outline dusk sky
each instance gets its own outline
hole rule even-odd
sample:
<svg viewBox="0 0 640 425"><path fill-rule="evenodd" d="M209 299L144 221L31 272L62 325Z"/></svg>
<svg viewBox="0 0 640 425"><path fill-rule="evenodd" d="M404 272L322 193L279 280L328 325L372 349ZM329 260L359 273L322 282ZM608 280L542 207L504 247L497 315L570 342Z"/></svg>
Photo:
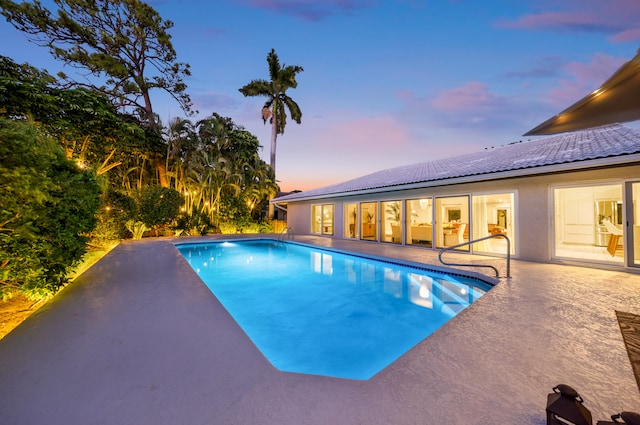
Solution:
<svg viewBox="0 0 640 425"><path fill-rule="evenodd" d="M263 147L261 157L269 163L270 127L263 125L260 113L265 98L246 98L237 90L254 79L269 79L266 56L273 47L283 65L302 65L297 88L286 92L298 103L303 113L301 125L289 120L284 134L278 136L277 175L282 191L304 190L336 183L387 168L468 153L521 140L523 134L597 88L608 77L640 48L640 0L490 0L379 1L369 0L228 0L156 0L148 2L166 19L173 21L172 40L180 61L191 64L192 75L186 83L199 114L194 120L216 113L231 118L258 137ZM47 50L28 43L27 38L2 19L0 54L55 73L64 68L52 60ZM185 117L178 105L159 93L153 93L154 109L165 123L176 116Z"/></svg>

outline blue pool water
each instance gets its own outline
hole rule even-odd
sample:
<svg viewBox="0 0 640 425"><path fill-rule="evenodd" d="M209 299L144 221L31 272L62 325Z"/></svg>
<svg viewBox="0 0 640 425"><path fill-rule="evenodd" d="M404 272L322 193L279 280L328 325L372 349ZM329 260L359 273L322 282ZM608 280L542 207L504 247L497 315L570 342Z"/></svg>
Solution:
<svg viewBox="0 0 640 425"><path fill-rule="evenodd" d="M270 362L278 370L360 380L369 379L433 332L490 289L490 285L474 279L435 273L421 269L297 244L266 240L252 240L201 244L183 244L176 246L205 283Z"/></svg>

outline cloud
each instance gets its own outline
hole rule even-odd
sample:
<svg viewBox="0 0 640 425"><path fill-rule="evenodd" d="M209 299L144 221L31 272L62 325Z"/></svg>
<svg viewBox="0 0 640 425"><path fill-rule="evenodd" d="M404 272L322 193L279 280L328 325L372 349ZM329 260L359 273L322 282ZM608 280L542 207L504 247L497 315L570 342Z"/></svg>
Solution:
<svg viewBox="0 0 640 425"><path fill-rule="evenodd" d="M537 60L530 69L515 71L511 71L504 73L505 77L510 78L527 79L554 78L558 76L563 62L562 58L559 56L546 56Z"/></svg>
<svg viewBox="0 0 640 425"><path fill-rule="evenodd" d="M616 42L624 42L640 40L640 28L632 28L634 29L629 29L618 33L611 37L610 40Z"/></svg>
<svg viewBox="0 0 640 425"><path fill-rule="evenodd" d="M492 105L497 101L496 97L490 93L486 84L475 81L466 83L463 87L446 90L439 93L432 101L432 106L438 110L455 112L460 111L483 110L490 109Z"/></svg>
<svg viewBox="0 0 640 425"><path fill-rule="evenodd" d="M594 55L589 63L572 62L566 63L563 67L565 77L559 80L559 86L550 90L545 97L549 103L562 107L566 107L595 90L619 68L626 60L608 55L599 53Z"/></svg>
<svg viewBox="0 0 640 425"><path fill-rule="evenodd" d="M361 10L370 8L372 5L372 0L326 0L322 1L312 0L248 0L244 3L251 7L270 11L279 14L292 16L307 21L321 21L332 16L341 15L351 15Z"/></svg>
<svg viewBox="0 0 640 425"><path fill-rule="evenodd" d="M191 95L192 100L195 108L206 115L210 114L212 112L227 112L236 109L239 105L239 100L226 94L214 92L209 92L201 92Z"/></svg>
<svg viewBox="0 0 640 425"><path fill-rule="evenodd" d="M618 42L626 42L640 40L640 3L636 0L611 0L607 1L597 0L568 0L563 2L539 0L533 2L534 6L542 11L521 16L513 20L496 22L499 27L533 30L547 29L555 31L592 32L608 34L611 41Z"/></svg>

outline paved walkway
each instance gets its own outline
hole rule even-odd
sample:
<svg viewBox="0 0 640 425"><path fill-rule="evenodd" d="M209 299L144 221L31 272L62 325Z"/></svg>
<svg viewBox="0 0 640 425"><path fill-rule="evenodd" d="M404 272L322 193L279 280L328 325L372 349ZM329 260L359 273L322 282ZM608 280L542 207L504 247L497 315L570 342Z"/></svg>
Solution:
<svg viewBox="0 0 640 425"><path fill-rule="evenodd" d="M0 423L4 425L54 424L154 424L190 425L205 424L341 424L545 424L546 396L557 383L570 384L582 395L596 422L622 410L640 412L640 396L616 320L615 309L640 315L640 274L514 261L511 280L505 279L478 301L369 381L357 381L279 372L269 364L174 248L172 239L124 242L0 342ZM434 252L383 244L300 237L296 240L415 261L434 262Z"/></svg>

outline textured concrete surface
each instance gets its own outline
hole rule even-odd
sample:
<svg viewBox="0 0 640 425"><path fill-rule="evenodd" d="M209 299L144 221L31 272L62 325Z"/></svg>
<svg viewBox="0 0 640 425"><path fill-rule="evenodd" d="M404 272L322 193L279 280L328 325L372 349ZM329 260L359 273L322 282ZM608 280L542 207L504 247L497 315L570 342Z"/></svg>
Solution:
<svg viewBox="0 0 640 425"><path fill-rule="evenodd" d="M571 385L582 395L596 422L620 411L640 411L640 396L618 326L615 309L640 315L640 274L513 261L511 279L505 279L481 299L369 381L355 381L280 372L273 369L175 249L171 239L124 242L0 342L0 425L45 424L263 424L545 424L545 397L558 382ZM436 263L434 252L382 244L300 237L296 240L391 257ZM504 260L492 259L491 263L504 265Z"/></svg>

